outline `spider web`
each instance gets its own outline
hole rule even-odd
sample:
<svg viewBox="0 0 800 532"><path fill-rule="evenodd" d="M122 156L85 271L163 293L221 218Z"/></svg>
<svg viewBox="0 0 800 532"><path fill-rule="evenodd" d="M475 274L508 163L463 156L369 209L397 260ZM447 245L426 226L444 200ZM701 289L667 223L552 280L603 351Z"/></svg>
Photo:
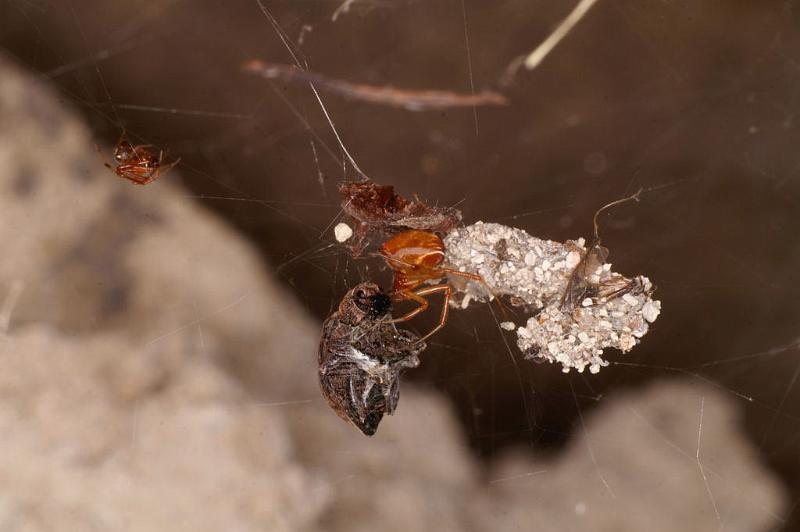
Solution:
<svg viewBox="0 0 800 532"><path fill-rule="evenodd" d="M800 443L798 253L794 243L798 208L797 99L800 88L800 43L796 2L715 7L678 3L599 2L534 71L518 70L505 91L511 106L415 113L321 95L324 114L314 93L302 87L242 76L238 65L251 58L291 64L286 40L302 65L337 79L421 89L437 88L467 93L496 85L514 59L533 50L570 11L566 4L511 0L489 4L468 1L230 2L143 2L135 6L86 0L62 3L14 0L3 5L0 35L5 49L58 87L68 102L84 111L98 137L111 145L124 127L134 139L159 146L183 161L167 179L183 180L192 198L223 215L257 243L271 269L317 318L326 317L347 288L364 279L388 283L392 275L374 257L354 260L333 243L332 229L340 214L335 183L358 176L352 160L374 180L438 204L459 206L468 222L483 220L519 227L538 237L559 240L590 236L592 213L604 204L643 188L641 203L620 208L605 219L603 239L618 272L652 278L665 311L643 342L627 355L610 354L611 365L596 376L560 373L557 367L526 362L500 329L492 307L472 305L468 311L452 313L445 331L433 338L420 368L406 377L447 395L458 412L468 446L486 458L512 445L558 449L572 432L585 430L585 414L619 391L662 378L682 378L715 386L739 402L754 449L784 480L796 504L800 499L796 447ZM700 404L697 461L708 487L700 452L704 407ZM432 311L412 325L425 332L436 318ZM776 527L797 525L793 512L777 519Z"/></svg>

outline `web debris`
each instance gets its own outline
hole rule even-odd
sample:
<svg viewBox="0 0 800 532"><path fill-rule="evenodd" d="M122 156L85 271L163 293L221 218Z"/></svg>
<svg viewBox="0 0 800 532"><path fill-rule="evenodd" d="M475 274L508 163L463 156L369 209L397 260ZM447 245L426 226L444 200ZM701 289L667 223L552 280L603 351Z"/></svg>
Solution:
<svg viewBox="0 0 800 532"><path fill-rule="evenodd" d="M513 305L521 307L530 315L525 325L515 327L517 335L517 345L527 359L539 359L562 364L565 373L574 368L581 372L588 366L592 374L609 364L601 356L605 348L610 347L626 352L633 348L648 331L648 324L657 320L661 307L660 302L652 299L653 284L645 276L630 279L611 271L611 264L601 262L589 273L589 283L595 288L585 292L576 309L567 308L562 304L573 274L588 252L583 239L561 243L535 238L523 230L494 223L478 223L454 230L445 238L446 262L457 270L480 274L496 296L510 296ZM455 288L462 293L461 300L451 303L465 309L472 300L486 300L485 290L480 284L450 279ZM508 322L504 322L504 330L512 329Z"/></svg>
<svg viewBox="0 0 800 532"><path fill-rule="evenodd" d="M394 234L404 230L413 229L445 234L461 223L462 213L456 208L431 206L417 198L410 200L394 192L394 187L390 185L379 185L371 181L363 182L342 182L337 186L342 198L341 209L350 218L355 228L355 238L348 246L353 257L359 257L369 243L367 238L372 235L384 236ZM349 239L352 234L345 238L346 230L339 225L339 234L336 239L341 243Z"/></svg>
<svg viewBox="0 0 800 532"><path fill-rule="evenodd" d="M369 236L393 234L408 229L443 234L444 268L479 276L483 281L467 280L462 276L450 274L447 281L456 296L450 300L451 307L465 309L472 300L483 301L499 296L508 296L512 305L522 308L528 318L524 326L496 319L499 329L517 332L517 346L527 359L559 362L567 373L572 367L583 373L587 366L593 374L609 364L602 356L605 348L612 347L625 353L637 344L660 314L661 302L651 298L655 286L643 275L628 278L611 270L611 264L607 263L608 250L600 245L598 216L609 208L627 201L638 200L642 190L630 196L607 204L595 212L593 242L587 249L583 238L563 244L534 237L523 230L494 223L479 222L461 227L461 213L456 209L431 207L418 199L410 201L395 193L392 186L367 181L356 183L339 183L343 211L355 224L355 230L345 223L337 224L334 233L336 241L347 246L353 258L360 256L369 244Z"/></svg>

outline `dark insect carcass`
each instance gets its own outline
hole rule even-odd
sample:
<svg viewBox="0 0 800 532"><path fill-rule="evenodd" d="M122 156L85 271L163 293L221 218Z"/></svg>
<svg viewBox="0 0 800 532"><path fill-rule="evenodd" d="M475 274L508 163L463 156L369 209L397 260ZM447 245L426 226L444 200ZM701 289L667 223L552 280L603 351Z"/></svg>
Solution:
<svg viewBox="0 0 800 532"><path fill-rule="evenodd" d="M324 397L333 410L343 419L355 425L366 435L374 435L384 414L393 414L398 402L400 373L407 368L413 368L419 365L418 354L425 349L425 344L413 333L400 329L390 322L391 300L375 283L365 282L356 286L345 295L338 308L324 323L318 356L320 385Z"/></svg>

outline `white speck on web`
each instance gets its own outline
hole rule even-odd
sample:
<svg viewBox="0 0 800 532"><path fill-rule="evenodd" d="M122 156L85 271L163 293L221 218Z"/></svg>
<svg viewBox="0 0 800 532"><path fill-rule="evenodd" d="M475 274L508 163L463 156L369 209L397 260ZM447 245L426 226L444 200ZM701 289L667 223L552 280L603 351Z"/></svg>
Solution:
<svg viewBox="0 0 800 532"><path fill-rule="evenodd" d="M334 235L337 242L342 243L350 239L353 235L353 231L351 227L347 224L342 222L336 225L334 229Z"/></svg>

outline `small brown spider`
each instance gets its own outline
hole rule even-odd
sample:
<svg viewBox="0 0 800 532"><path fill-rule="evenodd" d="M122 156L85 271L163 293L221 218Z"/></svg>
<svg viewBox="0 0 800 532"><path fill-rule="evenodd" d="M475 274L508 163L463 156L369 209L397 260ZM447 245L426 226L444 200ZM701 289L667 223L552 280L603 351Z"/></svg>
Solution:
<svg viewBox="0 0 800 532"><path fill-rule="evenodd" d="M482 283L488 293L492 293L482 276L441 266L445 256L444 244L441 238L433 232L416 230L407 230L396 235L382 245L380 253L395 272L391 296L394 301L408 300L417 302L419 306L401 317L391 320L392 323L408 321L428 308L430 302L424 297L436 293L444 293L444 303L439 323L420 340L425 340L445 326L448 314L449 302L454 289L447 283L420 288L423 284L439 281L449 275L461 277Z"/></svg>
<svg viewBox="0 0 800 532"><path fill-rule="evenodd" d="M105 166L115 171L118 176L125 178L138 185L145 185L151 183L179 163L180 158L166 165L163 165L164 151L161 150L158 157L154 156L148 149L153 145L134 145L127 140L124 130L114 149L114 159L117 165L116 169L104 162Z"/></svg>

